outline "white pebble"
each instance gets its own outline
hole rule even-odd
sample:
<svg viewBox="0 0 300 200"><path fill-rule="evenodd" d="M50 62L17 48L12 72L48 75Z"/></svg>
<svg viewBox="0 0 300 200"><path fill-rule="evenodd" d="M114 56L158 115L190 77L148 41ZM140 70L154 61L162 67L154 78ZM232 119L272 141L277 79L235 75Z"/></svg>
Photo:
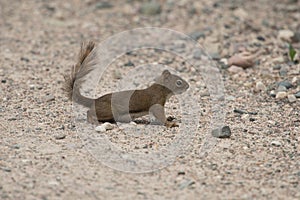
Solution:
<svg viewBox="0 0 300 200"><path fill-rule="evenodd" d="M95 130L95 131L100 132L105 132L106 130L104 126L102 125L100 125L96 127Z"/></svg>
<svg viewBox="0 0 300 200"><path fill-rule="evenodd" d="M278 34L278 38L284 41L285 41L289 42L294 35L294 33L290 30L280 30Z"/></svg>
<svg viewBox="0 0 300 200"><path fill-rule="evenodd" d="M271 145L277 146L277 147L281 146L281 143L278 141L273 141L272 140Z"/></svg>
<svg viewBox="0 0 300 200"><path fill-rule="evenodd" d="M266 87L263 82L260 81L256 83L256 91L266 91L267 88Z"/></svg>
<svg viewBox="0 0 300 200"><path fill-rule="evenodd" d="M282 99L286 97L287 95L287 93L283 91L281 91L276 94L276 99Z"/></svg>
<svg viewBox="0 0 300 200"><path fill-rule="evenodd" d="M292 103L296 101L297 100L295 95L291 94L289 96L288 94L288 99L290 103Z"/></svg>
<svg viewBox="0 0 300 200"><path fill-rule="evenodd" d="M298 77L294 77L291 82L292 84L296 84L298 80Z"/></svg>
<svg viewBox="0 0 300 200"><path fill-rule="evenodd" d="M114 128L113 124L109 123L110 122L105 122L105 123L101 125L107 130L112 130Z"/></svg>
<svg viewBox="0 0 300 200"><path fill-rule="evenodd" d="M131 121L130 124L133 125L138 125L133 121Z"/></svg>

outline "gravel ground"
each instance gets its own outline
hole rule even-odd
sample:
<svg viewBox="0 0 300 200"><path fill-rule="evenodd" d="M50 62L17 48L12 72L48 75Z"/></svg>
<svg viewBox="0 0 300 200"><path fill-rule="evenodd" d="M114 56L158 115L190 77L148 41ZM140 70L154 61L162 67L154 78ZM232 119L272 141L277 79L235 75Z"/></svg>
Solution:
<svg viewBox="0 0 300 200"><path fill-rule="evenodd" d="M182 0L153 1L149 3L137 0L117 1L76 0L69 1L17 0L13 1L1 0L0 5L0 132L0 199L300 199L300 67L299 63L300 41L300 0L257 0L253 1L225 0L202 1ZM97 89L101 94L110 91L115 91L118 81L124 79L124 75L137 66L149 63L167 64L178 71L196 90L193 94L197 96L201 107L199 126L188 149L184 154L177 156L175 162L165 168L149 173L127 173L115 170L101 163L85 148L87 145L78 132L78 124L74 122L74 108L61 89L64 81L63 74L70 73L71 66L75 63L81 41L95 40L97 44L115 34L130 29L150 26L168 28L194 37L204 47L220 68L226 91L226 123L230 128L232 133L230 138L219 139L215 147L204 158L199 150L203 144L212 117L211 104L207 88L201 76L181 58L175 57L166 52L159 52L152 50L143 50L124 55L113 62L108 73L104 76ZM104 133L111 141L126 151L146 152L154 150L171 142L176 135L177 127L171 131L163 129L161 134L152 134L151 137L134 135L129 137L115 125L113 129ZM237 53L246 51L255 56L253 65L244 67L227 65L231 57ZM181 114L176 107L178 100L174 97L166 106L168 115L181 119ZM293 63L290 58L288 43L298 52ZM137 127L148 127L138 123Z"/></svg>

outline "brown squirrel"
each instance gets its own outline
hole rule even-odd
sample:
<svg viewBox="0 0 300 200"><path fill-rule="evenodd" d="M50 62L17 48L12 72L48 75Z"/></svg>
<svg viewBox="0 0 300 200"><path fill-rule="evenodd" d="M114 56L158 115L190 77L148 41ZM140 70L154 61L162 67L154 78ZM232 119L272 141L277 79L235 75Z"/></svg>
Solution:
<svg viewBox="0 0 300 200"><path fill-rule="evenodd" d="M89 98L85 97L80 94L80 88L84 78L88 73L92 71L95 64L94 62L95 56L95 51L93 51L95 47L95 43L91 41L86 44L82 43L77 64L73 66L71 75L65 77L65 85L64 89L70 99L90 109L87 113L87 118L89 122L95 122L95 120L99 122L129 122L136 118L152 113L158 121L168 127L172 127L179 126L174 122L168 121L165 115L164 106L167 100L174 94L180 94L184 92L189 88L189 84L184 80L178 76L170 73L168 70L164 70L160 76L155 79L155 83L146 89L136 90L130 90L106 94L96 99Z"/></svg>

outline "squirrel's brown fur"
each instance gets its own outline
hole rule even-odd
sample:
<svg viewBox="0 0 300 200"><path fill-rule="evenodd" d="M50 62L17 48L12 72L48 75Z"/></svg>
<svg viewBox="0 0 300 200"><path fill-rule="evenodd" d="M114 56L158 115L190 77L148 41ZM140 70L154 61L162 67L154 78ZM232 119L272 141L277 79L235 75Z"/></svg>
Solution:
<svg viewBox="0 0 300 200"><path fill-rule="evenodd" d="M65 87L64 89L69 99L90 109L87 114L88 121L93 122L103 122L108 121L112 122L116 121L125 122L129 122L136 118L152 113L161 124L164 124L169 127L174 126L178 126L173 122L168 122L165 115L164 106L167 100L173 95L185 92L190 85L180 77L171 73L167 70L164 70L160 76L155 79L155 83L146 89L121 91L107 94L95 99L85 97L80 94L80 87L84 81L84 77L91 71L96 64L96 52L95 45L92 41L86 44L82 44L77 64L73 66L72 71L70 76L65 76Z"/></svg>

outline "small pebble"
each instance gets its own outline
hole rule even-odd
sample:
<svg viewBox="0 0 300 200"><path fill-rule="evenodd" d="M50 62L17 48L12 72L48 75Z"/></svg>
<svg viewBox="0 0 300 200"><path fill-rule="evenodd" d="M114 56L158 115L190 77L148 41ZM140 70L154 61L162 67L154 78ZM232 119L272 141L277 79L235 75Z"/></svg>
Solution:
<svg viewBox="0 0 300 200"><path fill-rule="evenodd" d="M205 38L205 33L200 31L195 31L189 34L189 35L192 39L197 40L199 40L201 38Z"/></svg>
<svg viewBox="0 0 300 200"><path fill-rule="evenodd" d="M25 57L21 57L20 60L22 61L29 62L30 60L29 59Z"/></svg>
<svg viewBox="0 0 300 200"><path fill-rule="evenodd" d="M191 185L195 184L195 181L191 180L187 180L183 181L179 186L180 191L181 190Z"/></svg>
<svg viewBox="0 0 300 200"><path fill-rule="evenodd" d="M288 99L290 103L292 103L296 101L297 99L295 95L291 94L289 96L288 94Z"/></svg>
<svg viewBox="0 0 300 200"><path fill-rule="evenodd" d="M184 171L180 171L179 170L178 175L185 175L185 172Z"/></svg>
<svg viewBox="0 0 300 200"><path fill-rule="evenodd" d="M270 96L272 97L276 97L276 93L273 89L271 92L270 90Z"/></svg>
<svg viewBox="0 0 300 200"><path fill-rule="evenodd" d="M235 101L236 99L234 96L230 95L228 96L226 96L226 100L229 101Z"/></svg>
<svg viewBox="0 0 300 200"><path fill-rule="evenodd" d="M6 83L7 82L4 78L3 80L2 78L1 83Z"/></svg>
<svg viewBox="0 0 300 200"><path fill-rule="evenodd" d="M288 42L292 41L291 40L294 35L294 33L290 30L280 30L278 34L278 38L284 41Z"/></svg>
<svg viewBox="0 0 300 200"><path fill-rule="evenodd" d="M64 134L59 134L55 136L55 139L59 140L67 138L66 137L66 135Z"/></svg>
<svg viewBox="0 0 300 200"><path fill-rule="evenodd" d="M104 126L102 125L100 125L96 127L95 130L95 131L100 132L106 132L106 130Z"/></svg>
<svg viewBox="0 0 300 200"><path fill-rule="evenodd" d="M287 95L287 93L283 91L279 92L276 94L276 99L282 99L286 97Z"/></svg>
<svg viewBox="0 0 300 200"><path fill-rule="evenodd" d="M231 135L231 131L229 127L230 126L223 126L222 128L218 128L213 130L212 133L213 136L219 138L229 138Z"/></svg>
<svg viewBox="0 0 300 200"><path fill-rule="evenodd" d="M300 91L296 92L298 93L294 93L296 94L294 95L296 98L300 98Z"/></svg>
<svg viewBox="0 0 300 200"><path fill-rule="evenodd" d="M292 42L296 43L300 42L300 32L297 32L293 34L295 35L291 38Z"/></svg>
<svg viewBox="0 0 300 200"><path fill-rule="evenodd" d="M102 125L105 129L106 130L112 130L114 128L113 124L109 123L110 122L106 122L103 124Z"/></svg>
<svg viewBox="0 0 300 200"><path fill-rule="evenodd" d="M266 87L263 82L260 81L256 83L256 91L266 91L267 88Z"/></svg>
<svg viewBox="0 0 300 200"><path fill-rule="evenodd" d="M196 50L193 54L193 58L196 59L200 59L201 58L202 52L200 50Z"/></svg>
<svg viewBox="0 0 300 200"><path fill-rule="evenodd" d="M150 1L152 2L146 2L141 6L140 11L142 14L149 15L156 15L161 13L161 7L160 3L159 3L155 1Z"/></svg>
<svg viewBox="0 0 300 200"><path fill-rule="evenodd" d="M31 84L30 86L29 84L29 89L31 90L35 89L35 85Z"/></svg>
<svg viewBox="0 0 300 200"><path fill-rule="evenodd" d="M113 77L116 79L121 79L122 77L122 75L120 71L119 70L115 70L113 74Z"/></svg>
<svg viewBox="0 0 300 200"><path fill-rule="evenodd" d="M274 67L273 65L273 70L280 70L281 69L281 65L275 65Z"/></svg>
<svg viewBox="0 0 300 200"><path fill-rule="evenodd" d="M271 145L278 147L281 146L281 143L278 141L273 141L272 140Z"/></svg>
<svg viewBox="0 0 300 200"><path fill-rule="evenodd" d="M278 83L278 86L283 86L287 88L285 89L289 89L293 87L292 83L289 83L291 82L284 80L286 81L282 81Z"/></svg>
<svg viewBox="0 0 300 200"><path fill-rule="evenodd" d="M137 125L137 123L133 121L131 121L130 124L133 125Z"/></svg>
<svg viewBox="0 0 300 200"><path fill-rule="evenodd" d="M282 66L279 71L279 75L282 77L285 77L287 75L288 71L288 67L284 66Z"/></svg>
<svg viewBox="0 0 300 200"><path fill-rule="evenodd" d="M108 1L101 1L103 2L98 2L95 6L96 9L106 9L111 8L114 6Z"/></svg>
<svg viewBox="0 0 300 200"><path fill-rule="evenodd" d="M295 84L296 85L298 81L298 77L293 77L292 81L290 82L294 85Z"/></svg>
<svg viewBox="0 0 300 200"><path fill-rule="evenodd" d="M285 86L281 85L279 85L279 87L277 89L278 92L283 92L287 91L287 88Z"/></svg>
<svg viewBox="0 0 300 200"><path fill-rule="evenodd" d="M128 62L123 65L125 66L129 66L127 67L131 66L134 66L134 63L130 61L128 61Z"/></svg>
<svg viewBox="0 0 300 200"><path fill-rule="evenodd" d="M235 74L243 71L244 70L240 67L233 65L229 67L228 70L230 72Z"/></svg>
<svg viewBox="0 0 300 200"><path fill-rule="evenodd" d="M272 58L272 62L276 64L284 63L285 61L284 57L281 56L273 59Z"/></svg>
<svg viewBox="0 0 300 200"><path fill-rule="evenodd" d="M44 101L47 102L54 101L55 99L55 97L54 96L50 94L51 95L48 95L44 97Z"/></svg>
<svg viewBox="0 0 300 200"><path fill-rule="evenodd" d="M265 41L265 38L261 36L257 36L257 40L264 41Z"/></svg>

